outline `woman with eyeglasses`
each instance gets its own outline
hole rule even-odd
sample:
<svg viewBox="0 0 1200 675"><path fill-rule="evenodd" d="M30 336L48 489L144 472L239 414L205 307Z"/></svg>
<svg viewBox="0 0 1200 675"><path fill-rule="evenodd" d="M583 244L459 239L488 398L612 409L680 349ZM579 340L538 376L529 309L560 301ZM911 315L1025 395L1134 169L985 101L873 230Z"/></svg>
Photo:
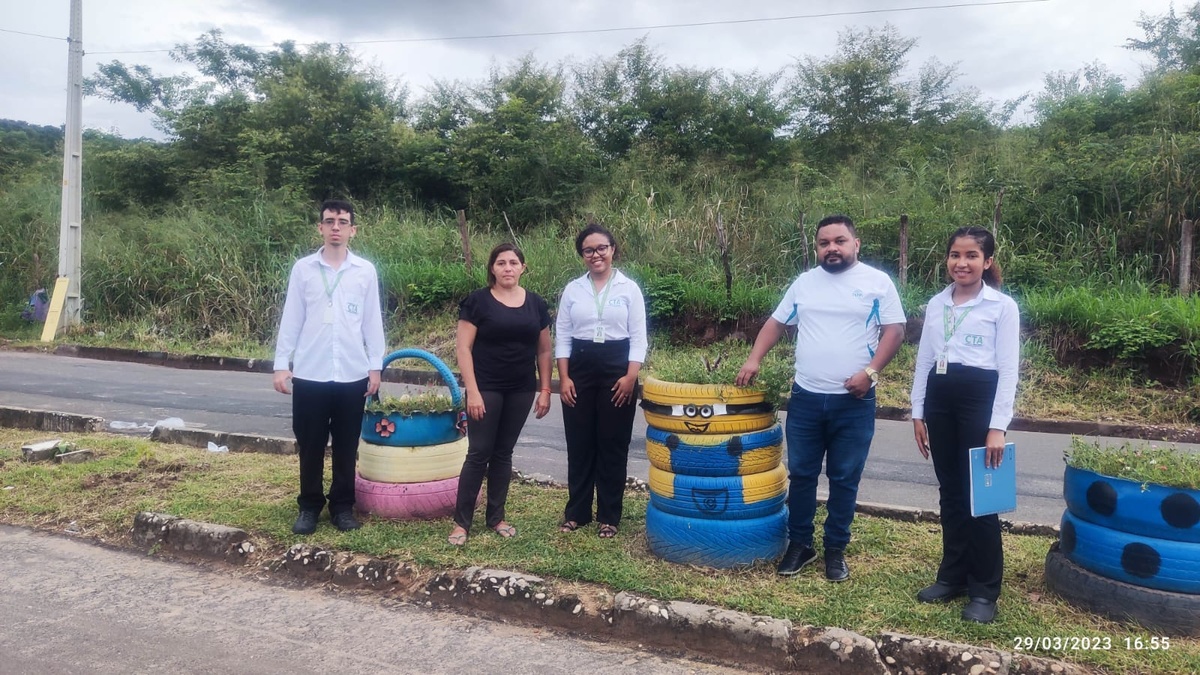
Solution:
<svg viewBox="0 0 1200 675"><path fill-rule="evenodd" d="M568 500L559 531L571 532L593 521L593 494L600 538L615 538L621 519L629 448L636 408L639 372L647 351L646 313L643 295L638 285L611 265L619 250L611 231L592 222L578 234L574 244L588 272L568 283L561 297L556 321L555 352L559 374L568 461Z"/></svg>

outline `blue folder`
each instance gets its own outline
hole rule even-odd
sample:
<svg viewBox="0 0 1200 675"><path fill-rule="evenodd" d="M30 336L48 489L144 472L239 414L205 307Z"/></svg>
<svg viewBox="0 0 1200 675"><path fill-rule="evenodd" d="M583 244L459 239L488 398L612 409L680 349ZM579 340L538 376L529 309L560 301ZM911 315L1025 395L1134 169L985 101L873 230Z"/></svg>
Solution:
<svg viewBox="0 0 1200 675"><path fill-rule="evenodd" d="M1007 443L1004 449L1003 458L999 467L989 468L985 467L986 447L970 448L970 505L972 517L1003 513L1014 511L1017 505L1015 443Z"/></svg>

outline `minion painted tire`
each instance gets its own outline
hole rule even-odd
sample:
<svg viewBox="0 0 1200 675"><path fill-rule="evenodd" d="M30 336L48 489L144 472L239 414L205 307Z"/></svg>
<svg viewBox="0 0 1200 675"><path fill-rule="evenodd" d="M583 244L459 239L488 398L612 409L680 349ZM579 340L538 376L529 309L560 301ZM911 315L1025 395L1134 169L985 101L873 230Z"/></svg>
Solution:
<svg viewBox="0 0 1200 675"><path fill-rule="evenodd" d="M650 502L658 509L675 515L698 519L743 520L767 516L783 507L787 490L787 470L781 465L777 465L773 470L744 476L719 477L693 476L672 473L651 467L649 473Z"/></svg>
<svg viewBox="0 0 1200 675"><path fill-rule="evenodd" d="M771 470L782 461L782 426L777 424L767 430L743 434L677 434L650 427L646 431L646 452L651 465L664 471L695 476L732 476L753 474Z"/></svg>
<svg viewBox="0 0 1200 675"><path fill-rule="evenodd" d="M458 476L448 479L418 483L387 483L372 481L356 475L355 486L356 508L361 512L384 518L403 520L437 519L453 515L455 509L459 482Z"/></svg>
<svg viewBox="0 0 1200 675"><path fill-rule="evenodd" d="M1060 550L1075 564L1096 574L1137 586L1181 593L1200 595L1200 544L1136 535L1094 524L1076 517L1068 510L1063 513L1060 531Z"/></svg>
<svg viewBox="0 0 1200 675"><path fill-rule="evenodd" d="M1132 534L1193 543L1200 547L1200 491L1146 484L1105 475L1068 466L1064 474L1064 497L1069 511L1075 517L1097 525Z"/></svg>
<svg viewBox="0 0 1200 675"><path fill-rule="evenodd" d="M787 543L787 507L764 517L741 520L714 520L684 517L665 512L650 504L646 513L646 532L649 548L654 555L669 562L698 565L722 569L748 566L760 561L771 561L782 555Z"/></svg>
<svg viewBox="0 0 1200 675"><path fill-rule="evenodd" d="M667 382L649 376L643 384L642 398L656 403L666 405L708 404L715 403L738 404L751 404L765 402L765 393L753 389L722 384L698 384Z"/></svg>
<svg viewBox="0 0 1200 675"><path fill-rule="evenodd" d="M438 445L418 446L387 446L361 441L358 450L358 472L364 479L385 483L420 483L447 479L459 476L469 446L467 436L455 441Z"/></svg>
<svg viewBox="0 0 1200 675"><path fill-rule="evenodd" d="M703 419L699 417L691 418L662 414L645 410L644 415L648 425L664 431L688 434L742 434L766 429L776 423L776 414L772 412L763 412L727 415L718 415Z"/></svg>
<svg viewBox="0 0 1200 675"><path fill-rule="evenodd" d="M1045 579L1048 589L1077 607L1119 621L1135 621L1150 630L1164 634L1200 637L1200 596L1153 589L1127 583L1094 573L1074 563L1064 554L1059 545L1055 543L1047 554L1045 562Z"/></svg>

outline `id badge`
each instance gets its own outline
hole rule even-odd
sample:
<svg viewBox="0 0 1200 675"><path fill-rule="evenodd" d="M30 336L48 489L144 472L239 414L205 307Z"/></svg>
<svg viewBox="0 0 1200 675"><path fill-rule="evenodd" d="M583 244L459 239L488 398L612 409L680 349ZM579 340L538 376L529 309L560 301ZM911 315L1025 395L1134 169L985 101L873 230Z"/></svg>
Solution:
<svg viewBox="0 0 1200 675"><path fill-rule="evenodd" d="M593 338L593 342L598 343L605 343L605 334L604 329L602 325L597 325Z"/></svg>
<svg viewBox="0 0 1200 675"><path fill-rule="evenodd" d="M324 311L323 323L328 324L334 324L334 309L331 307L327 307Z"/></svg>
<svg viewBox="0 0 1200 675"><path fill-rule="evenodd" d="M948 370L948 357L946 354L942 354L936 361L936 374L941 375L945 375Z"/></svg>

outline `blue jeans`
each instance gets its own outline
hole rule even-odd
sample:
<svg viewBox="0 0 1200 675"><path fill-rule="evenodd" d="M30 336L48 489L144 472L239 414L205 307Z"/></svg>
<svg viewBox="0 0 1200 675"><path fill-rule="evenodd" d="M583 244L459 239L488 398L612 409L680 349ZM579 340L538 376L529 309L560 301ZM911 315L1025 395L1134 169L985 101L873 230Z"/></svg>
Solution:
<svg viewBox="0 0 1200 675"><path fill-rule="evenodd" d="M850 540L850 526L854 517L858 487L875 429L875 391L860 399L848 394L819 394L807 391L794 384L788 405L785 431L788 453L789 487L788 497L789 519L789 542L809 546L813 543L817 482L824 459L829 484L828 513L824 526L824 550L845 549Z"/></svg>

